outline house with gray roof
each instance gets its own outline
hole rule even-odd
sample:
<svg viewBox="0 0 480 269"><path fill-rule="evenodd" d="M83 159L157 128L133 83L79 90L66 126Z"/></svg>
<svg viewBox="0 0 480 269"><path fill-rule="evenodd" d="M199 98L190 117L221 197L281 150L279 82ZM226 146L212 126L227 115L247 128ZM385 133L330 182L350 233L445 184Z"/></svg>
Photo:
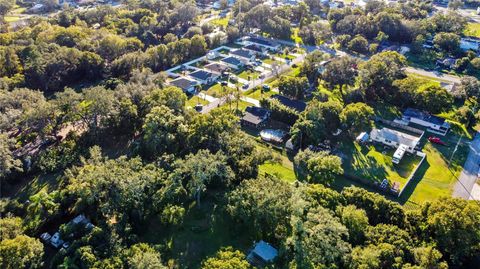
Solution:
<svg viewBox="0 0 480 269"><path fill-rule="evenodd" d="M236 49L238 50L233 50L229 52L229 55L234 57L245 63L251 62L251 61L255 60L255 55L252 51L244 49Z"/></svg>
<svg viewBox="0 0 480 269"><path fill-rule="evenodd" d="M170 81L168 84L171 86L174 86L179 88L183 90L183 91L187 93L194 94L196 86L199 84L197 81L189 79L182 77Z"/></svg>
<svg viewBox="0 0 480 269"><path fill-rule="evenodd" d="M203 85L207 84L211 84L215 82L216 82L220 75L221 74L214 73L204 70L197 70L199 71L195 71L189 74L190 77L196 80L199 84Z"/></svg>
<svg viewBox="0 0 480 269"><path fill-rule="evenodd" d="M238 59L234 57L230 56L231 57L227 57L221 60L221 62L225 64L231 68L236 70L242 68L244 65L244 63Z"/></svg>
<svg viewBox="0 0 480 269"><path fill-rule="evenodd" d="M415 136L398 131L388 128L383 128L381 129L373 129L370 133L370 139L374 141L391 147L398 148L404 145L404 150L410 153L414 153L415 152L420 140L420 137Z"/></svg>

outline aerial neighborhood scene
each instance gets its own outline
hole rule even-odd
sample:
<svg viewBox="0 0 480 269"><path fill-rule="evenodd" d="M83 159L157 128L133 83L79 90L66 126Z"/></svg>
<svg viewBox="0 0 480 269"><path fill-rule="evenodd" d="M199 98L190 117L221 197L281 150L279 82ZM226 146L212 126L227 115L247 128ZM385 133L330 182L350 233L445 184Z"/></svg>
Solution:
<svg viewBox="0 0 480 269"><path fill-rule="evenodd" d="M275 268L284 269L480 269L480 0L38 0L0 0L0 269L42 268L231 269Z"/></svg>

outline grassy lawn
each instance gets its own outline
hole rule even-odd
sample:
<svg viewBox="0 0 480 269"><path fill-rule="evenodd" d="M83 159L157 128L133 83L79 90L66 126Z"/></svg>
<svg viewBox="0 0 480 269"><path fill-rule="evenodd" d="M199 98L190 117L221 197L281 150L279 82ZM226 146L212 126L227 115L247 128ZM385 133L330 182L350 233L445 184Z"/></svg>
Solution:
<svg viewBox="0 0 480 269"><path fill-rule="evenodd" d="M186 107L193 107L199 103L200 104L205 105L209 103L208 101L204 100L201 98L197 96L192 96L186 103Z"/></svg>
<svg viewBox="0 0 480 269"><path fill-rule="evenodd" d="M255 88L244 93L245 96L249 97L254 99L261 100L264 98L267 98L277 93L271 90L267 92L263 92L259 89Z"/></svg>
<svg viewBox="0 0 480 269"><path fill-rule="evenodd" d="M466 36L470 36L480 38L480 23L468 23L466 29L465 28L464 33Z"/></svg>
<svg viewBox="0 0 480 269"><path fill-rule="evenodd" d="M424 53L420 54L416 54L408 53L405 55L407 58L408 65L414 67L424 69L434 69L436 66L436 60L438 56L436 52L430 51L425 51Z"/></svg>
<svg viewBox="0 0 480 269"><path fill-rule="evenodd" d="M260 73L255 71L245 70L238 74L237 75L238 77L243 79L248 80L257 79L260 75Z"/></svg>
<svg viewBox="0 0 480 269"><path fill-rule="evenodd" d="M370 145L362 146L356 143L346 142L339 148L343 154L343 166L345 173L350 176L358 177L374 181L379 183L386 178L392 182L399 182L402 188L415 167L419 162L421 158L413 155L405 155L400 164L396 165L392 163L392 157L395 150L390 148L384 149L383 146L374 146Z"/></svg>
<svg viewBox="0 0 480 269"><path fill-rule="evenodd" d="M5 16L4 18L7 23L15 22L21 19L20 18L19 16Z"/></svg>
<svg viewBox="0 0 480 269"><path fill-rule="evenodd" d="M211 21L210 20L211 24L218 26L225 27L229 26L228 25L228 23L230 19L230 17L226 16L228 17L215 19Z"/></svg>
<svg viewBox="0 0 480 269"><path fill-rule="evenodd" d="M295 174L292 168L287 167L280 163L274 163L268 162L259 166L259 173L262 174L268 174L275 175L284 180L290 183L295 182L296 178Z"/></svg>
<svg viewBox="0 0 480 269"><path fill-rule="evenodd" d="M215 97L220 97L223 95L223 91L222 86L220 83L217 83L210 87L211 88L206 89L206 94ZM234 91L236 90L229 87L225 86L225 90L228 91Z"/></svg>
<svg viewBox="0 0 480 269"><path fill-rule="evenodd" d="M263 59L262 62L266 64L272 65L274 62L275 64L275 62L280 64L279 62L275 60L270 58L265 58L267 59Z"/></svg>
<svg viewBox="0 0 480 269"><path fill-rule="evenodd" d="M455 152L455 146L458 138L452 136L448 142L448 147L426 143L422 151L428 155L425 161L419 169L413 181L409 184L400 198L400 203L411 202L416 204L420 204L426 201L431 201L441 196L451 196L452 190L458 176L461 172L464 163L468 154L468 144L461 142ZM448 164L451 158L450 167Z"/></svg>

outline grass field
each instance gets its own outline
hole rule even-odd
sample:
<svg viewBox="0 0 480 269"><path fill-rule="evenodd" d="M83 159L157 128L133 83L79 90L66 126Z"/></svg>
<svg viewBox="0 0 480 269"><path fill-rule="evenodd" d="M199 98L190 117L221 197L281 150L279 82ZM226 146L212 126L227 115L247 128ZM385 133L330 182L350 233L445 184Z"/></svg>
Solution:
<svg viewBox="0 0 480 269"><path fill-rule="evenodd" d="M401 187L402 188L418 163L419 163L421 158L413 155L406 155L398 165L392 163L392 157L395 149L385 149L381 146L375 146L371 145L365 146L350 142L351 143L343 143L340 150L343 154L342 158L344 171L347 175L361 178L371 180L374 182L381 183L384 178L388 179L391 183L395 182L399 182Z"/></svg>
<svg viewBox="0 0 480 269"><path fill-rule="evenodd" d="M245 96L259 100L269 97L277 93L271 90L267 92L263 92L259 89L252 89L244 93Z"/></svg>
<svg viewBox="0 0 480 269"><path fill-rule="evenodd" d="M211 24L223 27L227 27L228 25L228 23L230 19L231 18L227 16L227 17L215 19L211 21L210 20Z"/></svg>
<svg viewBox="0 0 480 269"><path fill-rule="evenodd" d="M260 73L255 71L245 70L238 74L237 75L238 77L243 79L248 80L257 79L260 75Z"/></svg>
<svg viewBox="0 0 480 269"><path fill-rule="evenodd" d="M5 22L10 23L15 22L21 19L20 18L19 16L6 16L4 17L5 21Z"/></svg>
<svg viewBox="0 0 480 269"><path fill-rule="evenodd" d="M442 139L448 142L448 146L433 145L427 142L423 148L423 152L427 153L427 158L417 172L413 182L405 190L400 198L400 202L410 201L419 204L426 201L430 201L441 196L450 196L454 185L458 176L461 172L467 156L469 148L466 140L462 140L456 148L459 137L450 135Z"/></svg>
<svg viewBox="0 0 480 269"><path fill-rule="evenodd" d="M465 28L464 33L466 36L470 36L480 38L480 23L468 23L466 29Z"/></svg>
<svg viewBox="0 0 480 269"><path fill-rule="evenodd" d="M223 95L223 91L222 86L220 83L213 84L210 88L206 89L206 94L210 95L214 97L220 97ZM229 91L232 92L236 90L234 89L229 87L225 87L225 91Z"/></svg>
<svg viewBox="0 0 480 269"><path fill-rule="evenodd" d="M204 100L201 98L197 96L193 96L187 100L186 105L188 107L193 107L199 103L200 104L205 105L209 103L208 101Z"/></svg>

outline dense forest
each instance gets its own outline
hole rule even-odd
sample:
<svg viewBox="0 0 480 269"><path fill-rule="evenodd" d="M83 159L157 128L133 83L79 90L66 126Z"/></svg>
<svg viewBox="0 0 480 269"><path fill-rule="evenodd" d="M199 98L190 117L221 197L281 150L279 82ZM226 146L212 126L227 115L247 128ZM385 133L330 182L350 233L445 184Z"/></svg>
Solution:
<svg viewBox="0 0 480 269"><path fill-rule="evenodd" d="M433 15L430 1L408 1L391 6L381 1L369 1L365 8L344 7L332 10L318 1L306 0L294 6L271 7L259 0L238 0L231 8L232 17L220 34L213 34L218 26L201 22L205 13L193 0L125 1L118 7L103 5L87 9L65 8L49 17L33 17L27 26L12 29L3 18L17 4L12 0L0 0L0 268L253 268L245 257L255 241L265 240L278 249L279 257L265 268L394 268L413 269L478 268L480 261L480 203L444 196L412 208L401 205L387 196L356 186L336 190L330 186L343 171L341 158L327 152L311 150L310 145L339 142L337 129L347 138L354 138L359 130L370 127L379 104L400 108L413 107L436 114L447 113L452 121L469 130L475 127L480 116L478 112L480 58L473 52L460 50L460 39L468 21L454 12ZM309 99L304 112L295 111L272 99L261 100L261 106L271 109L273 118L292 126L289 134L298 151L293 158L296 182L286 182L278 173L260 173L259 166L267 162L281 162L273 149L253 138L238 125L243 111L231 105L219 107L206 114L198 113L187 105L189 98L181 89L168 85L165 70L206 54L210 50L256 30L272 38L289 39L296 33L306 46L332 46L350 53L336 58L321 50L310 51L298 67L298 77L279 76L277 86L280 93L293 99ZM458 58L452 71L463 78L453 92L417 77L408 76L405 70L412 62L398 52L377 50L385 42L410 43L412 56L422 60L449 56ZM56 230L72 245L58 250L41 242L40 234ZM82 213L94 227L76 224L70 221ZM421 45L431 39L436 49L429 52ZM330 62L321 73L317 65L326 60Z"/></svg>

